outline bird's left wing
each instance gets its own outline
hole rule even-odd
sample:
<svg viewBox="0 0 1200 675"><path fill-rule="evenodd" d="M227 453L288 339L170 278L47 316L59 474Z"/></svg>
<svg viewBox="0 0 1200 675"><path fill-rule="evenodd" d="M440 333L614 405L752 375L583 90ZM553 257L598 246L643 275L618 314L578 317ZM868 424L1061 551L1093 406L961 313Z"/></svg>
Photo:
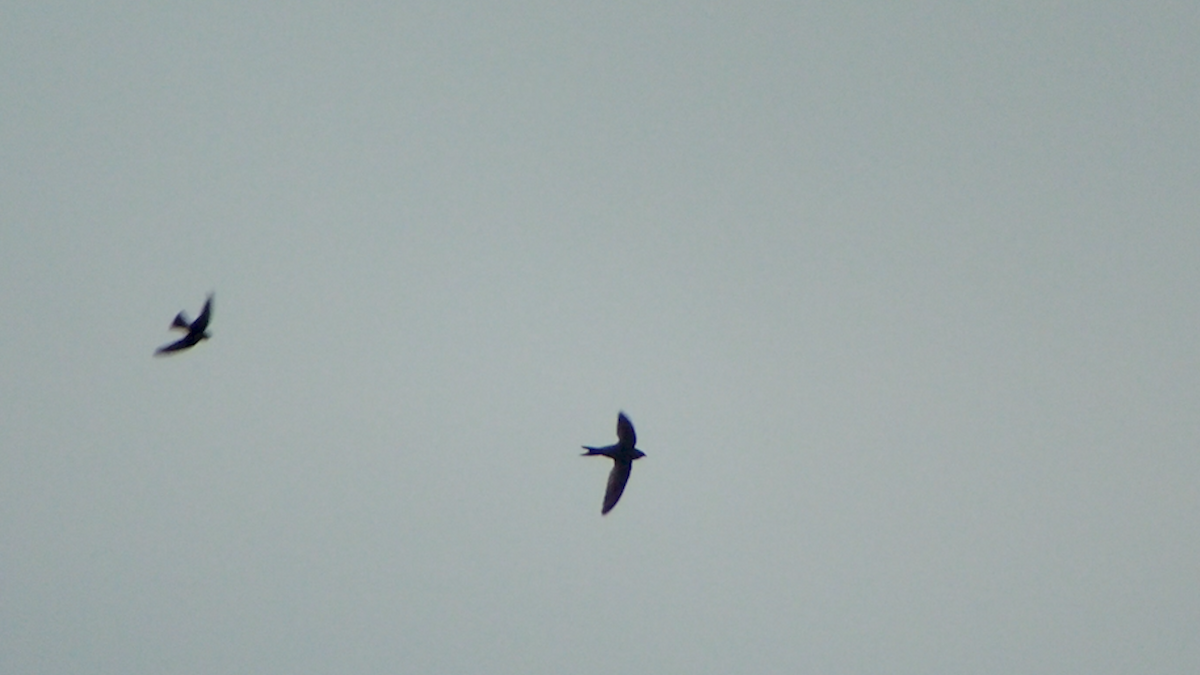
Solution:
<svg viewBox="0 0 1200 675"><path fill-rule="evenodd" d="M177 341L163 346L156 350L155 355L161 355L186 349L196 345L199 341L202 333L191 332Z"/></svg>
<svg viewBox="0 0 1200 675"><path fill-rule="evenodd" d="M614 465L610 473L602 509L602 515L607 514L617 503L622 495L630 475L632 463L630 462L614 461Z"/></svg>

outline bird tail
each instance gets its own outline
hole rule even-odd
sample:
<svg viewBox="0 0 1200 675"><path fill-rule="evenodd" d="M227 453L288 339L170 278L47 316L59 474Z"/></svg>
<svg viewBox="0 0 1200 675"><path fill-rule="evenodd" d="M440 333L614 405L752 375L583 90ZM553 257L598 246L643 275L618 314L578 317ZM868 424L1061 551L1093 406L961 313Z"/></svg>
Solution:
<svg viewBox="0 0 1200 675"><path fill-rule="evenodd" d="M174 329L186 331L190 329L190 322L188 321L186 312L180 311L174 319L170 327Z"/></svg>
<svg viewBox="0 0 1200 675"><path fill-rule="evenodd" d="M589 452L583 453L583 456L602 455L602 449L586 446L580 446Z"/></svg>

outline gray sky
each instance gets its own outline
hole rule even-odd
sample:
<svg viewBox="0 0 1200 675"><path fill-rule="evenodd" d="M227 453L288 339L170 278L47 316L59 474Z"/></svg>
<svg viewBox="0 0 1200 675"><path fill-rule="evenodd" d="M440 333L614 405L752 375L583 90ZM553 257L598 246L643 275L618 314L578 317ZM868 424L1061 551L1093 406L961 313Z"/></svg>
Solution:
<svg viewBox="0 0 1200 675"><path fill-rule="evenodd" d="M0 13L0 672L17 674L576 673L1179 673L1200 671L1200 226L1200 12L1194 2L864 3L461 3L416 4L10 3ZM613 443L618 409L630 414L643 450L620 506L600 517L608 460L579 458L580 445ZM207 291L216 291L212 341L169 359L151 358L178 309L197 313Z"/></svg>

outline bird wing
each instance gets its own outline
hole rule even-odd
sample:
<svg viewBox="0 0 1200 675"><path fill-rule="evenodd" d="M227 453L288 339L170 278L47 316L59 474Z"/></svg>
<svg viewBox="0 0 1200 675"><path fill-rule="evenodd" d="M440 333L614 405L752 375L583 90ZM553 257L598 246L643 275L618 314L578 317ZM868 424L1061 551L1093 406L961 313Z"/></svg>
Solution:
<svg viewBox="0 0 1200 675"><path fill-rule="evenodd" d="M203 334L202 332L190 332L177 341L163 346L156 350L155 354L160 355L186 349L191 347L197 344Z"/></svg>
<svg viewBox="0 0 1200 675"><path fill-rule="evenodd" d="M631 472L632 462L614 461L614 465L610 473L608 481L602 509L602 515L607 514L617 503L622 495Z"/></svg>
<svg viewBox="0 0 1200 675"><path fill-rule="evenodd" d="M636 434L633 425L623 412L620 412L618 417L617 426L617 434L621 446L631 449L636 447Z"/></svg>
<svg viewBox="0 0 1200 675"><path fill-rule="evenodd" d="M197 318L195 322L191 325L190 330L201 334L205 331L210 320L213 300L213 295L209 294L201 313Z"/></svg>

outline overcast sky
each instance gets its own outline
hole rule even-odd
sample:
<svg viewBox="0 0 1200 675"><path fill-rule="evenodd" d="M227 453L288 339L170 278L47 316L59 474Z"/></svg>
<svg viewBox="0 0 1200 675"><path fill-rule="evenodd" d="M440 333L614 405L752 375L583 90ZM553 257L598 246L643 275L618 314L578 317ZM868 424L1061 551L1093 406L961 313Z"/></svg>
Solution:
<svg viewBox="0 0 1200 675"><path fill-rule="evenodd" d="M9 2L0 14L0 672L15 674L813 674L1200 673L1200 5L1191 2L436 2L419 3ZM634 421L642 451L620 505L599 515L610 460L579 457L580 445L612 444L619 409ZM179 309L196 315L208 291L216 294L210 341L170 358L152 358Z"/></svg>

